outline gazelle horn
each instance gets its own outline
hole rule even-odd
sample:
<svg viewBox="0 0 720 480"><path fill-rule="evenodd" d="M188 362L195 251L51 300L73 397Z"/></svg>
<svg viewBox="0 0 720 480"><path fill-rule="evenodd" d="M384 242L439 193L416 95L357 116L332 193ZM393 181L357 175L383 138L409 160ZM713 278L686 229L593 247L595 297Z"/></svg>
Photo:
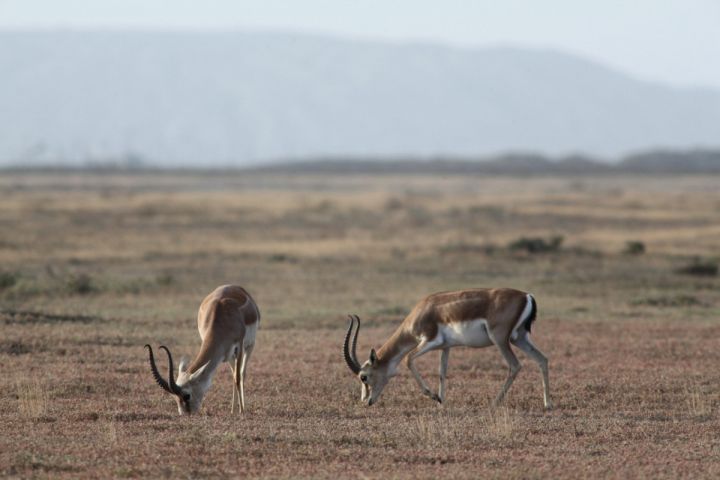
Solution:
<svg viewBox="0 0 720 480"><path fill-rule="evenodd" d="M351 371L355 374L358 374L361 369L356 357L356 346L360 325L360 319L356 316L349 315L350 323L345 337L343 349L343 355L346 362ZM352 348L350 348L350 338L354 325L357 324L352 342Z"/></svg>

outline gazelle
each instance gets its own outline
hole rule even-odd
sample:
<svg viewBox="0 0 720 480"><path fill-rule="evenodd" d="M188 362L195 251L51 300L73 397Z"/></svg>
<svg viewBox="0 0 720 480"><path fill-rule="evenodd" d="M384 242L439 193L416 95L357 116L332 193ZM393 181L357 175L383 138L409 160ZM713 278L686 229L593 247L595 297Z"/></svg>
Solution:
<svg viewBox="0 0 720 480"><path fill-rule="evenodd" d="M247 363L253 350L260 317L259 309L249 293L238 285L225 285L217 288L206 297L201 304L198 313L198 328L202 343L199 351L194 360L188 364L187 356L182 358L179 365L177 383L174 378L172 355L167 347L160 346L168 355L168 381L164 380L158 371L151 346L145 345L148 350L152 375L158 384L167 392L174 395L181 415L191 414L199 410L205 395L210 387L217 367L223 362L229 362L233 377L233 393L231 413L235 413L236 397L240 412L245 412L244 381Z"/></svg>
<svg viewBox="0 0 720 480"><path fill-rule="evenodd" d="M422 299L413 309L395 332L377 352L371 348L369 359L361 366L357 360L356 349L360 320L357 316L350 316L350 324L344 341L343 354L348 367L361 380L361 400L369 406L376 403L390 378L397 374L397 367L403 358L424 394L441 404L445 400L447 372L450 348L460 346L480 348L496 345L509 367L508 376L493 404L501 402L522 366L509 345L514 344L538 364L542 373L545 409L552 408L549 389L548 366L547 358L534 345L530 339L531 326L536 317L537 308L534 296L521 291L505 288L492 289L472 289L432 294ZM432 392L414 365L414 360L428 351L441 350L439 374L440 378L438 394Z"/></svg>

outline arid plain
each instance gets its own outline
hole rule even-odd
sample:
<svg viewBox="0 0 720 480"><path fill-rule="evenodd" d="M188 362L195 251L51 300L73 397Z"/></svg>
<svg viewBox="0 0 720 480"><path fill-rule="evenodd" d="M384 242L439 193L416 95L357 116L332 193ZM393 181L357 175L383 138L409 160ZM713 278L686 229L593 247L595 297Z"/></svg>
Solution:
<svg viewBox="0 0 720 480"><path fill-rule="evenodd" d="M364 175L341 176L225 173L3 173L0 177L0 477L144 477L393 478L718 478L720 469L720 279L713 272L720 250L720 180L717 176L531 177ZM363 318L358 351L363 361L371 347L379 347L418 299L430 292L482 286L509 286L533 292L540 307L532 338L548 357L555 410L543 411L539 368L518 351L523 367L502 408L488 409L507 372L497 349L452 349L446 403L440 406L422 395L406 368L388 385L379 404L369 408L359 404L360 388L344 364L340 351L348 312ZM180 418L173 400L152 381L143 344L168 345L176 356L197 352L196 310L204 295L221 283L240 283L254 295L263 315L246 382L248 413L230 416L231 378L229 366L221 366L200 415ZM438 353L427 354L417 364L436 389Z"/></svg>

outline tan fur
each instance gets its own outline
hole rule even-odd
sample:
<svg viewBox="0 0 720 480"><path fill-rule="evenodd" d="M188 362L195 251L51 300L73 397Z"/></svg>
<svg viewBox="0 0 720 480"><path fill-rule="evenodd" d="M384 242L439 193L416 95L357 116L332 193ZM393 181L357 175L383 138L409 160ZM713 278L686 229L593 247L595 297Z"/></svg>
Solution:
<svg viewBox="0 0 720 480"><path fill-rule="evenodd" d="M419 301L394 333L377 352L371 351L370 359L361 366L357 374L363 385L361 399L371 405L376 402L390 378L396 375L397 366L404 359L423 393L442 404L445 398L446 376L450 349L455 346L484 347L495 345L508 365L509 369L506 381L495 400L495 404L500 402L512 384L521 366L511 348L511 343L524 352L539 365L543 376L543 400L546 408L553 407L550 399L547 358L537 349L529 338L529 328L526 323L533 314L534 298L525 292L508 288L472 289L431 294ZM432 350L441 350L440 367L440 384L437 394L432 392L413 363L416 358Z"/></svg>
<svg viewBox="0 0 720 480"><path fill-rule="evenodd" d="M435 293L427 296L418 302L393 335L377 352L380 365L387 362L409 346L417 346L423 337L429 340L435 339L440 324L449 324L475 320L481 318L487 320L489 329L495 338L507 342L514 327L525 306L527 292L507 288L495 288L493 289L471 289L456 291Z"/></svg>
<svg viewBox="0 0 720 480"><path fill-rule="evenodd" d="M217 368L224 362L229 362L233 378L233 392L231 410L234 414L237 403L241 412L245 411L244 379L247 363L254 347L255 335L260 319L259 309L248 292L240 286L232 285L225 285L217 288L202 300L198 313L198 330L202 341L198 354L188 366L181 361L178 370L177 384L181 391L176 397L179 413L184 414L193 413L199 409L212 381Z"/></svg>
<svg viewBox="0 0 720 480"><path fill-rule="evenodd" d="M217 288L204 298L198 312L198 328L202 343L200 350L194 360L188 367L188 374L192 373L212 359L219 357L222 352L226 352L231 344L244 342L246 327L259 322L259 311L254 301L250 295L244 288L234 285L225 285Z"/></svg>

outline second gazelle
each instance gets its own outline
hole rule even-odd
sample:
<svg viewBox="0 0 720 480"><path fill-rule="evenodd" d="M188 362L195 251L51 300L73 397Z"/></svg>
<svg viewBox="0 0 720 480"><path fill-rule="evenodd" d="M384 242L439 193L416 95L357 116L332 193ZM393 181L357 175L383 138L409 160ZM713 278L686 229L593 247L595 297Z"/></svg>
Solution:
<svg viewBox="0 0 720 480"><path fill-rule="evenodd" d="M445 400L446 378L450 348L460 346L481 348L496 345L509 367L508 376L495 400L495 405L501 402L522 366L509 345L514 345L524 352L538 364L541 370L544 393L544 406L548 409L553 408L550 397L547 359L530 339L531 326L536 317L537 307L533 295L521 291L507 288L490 289L471 289L433 294L426 297L417 304L395 332L377 352L372 349L368 360L360 366L356 354L357 338L361 320L356 316L350 316L351 322L344 340L343 355L348 366L362 383L361 398L369 406L376 403L389 379L396 375L399 363L405 358L406 363L424 394L441 403ZM413 363L416 358L432 350L441 350L440 361L440 381L438 394L432 392Z"/></svg>
<svg viewBox="0 0 720 480"><path fill-rule="evenodd" d="M166 391L175 396L179 413L183 415L198 411L209 388L216 370L222 362L229 362L233 376L233 394L231 412L235 413L236 403L242 413L245 409L244 381L247 364L255 343L256 334L260 320L260 312L254 300L244 288L236 285L222 285L205 297L198 311L198 329L202 342L200 349L194 360L189 363L187 358L181 359L176 383L174 376L172 355L167 347L160 346L168 356L168 380L163 379L157 368L151 346L145 345L148 350L151 372L157 383Z"/></svg>

